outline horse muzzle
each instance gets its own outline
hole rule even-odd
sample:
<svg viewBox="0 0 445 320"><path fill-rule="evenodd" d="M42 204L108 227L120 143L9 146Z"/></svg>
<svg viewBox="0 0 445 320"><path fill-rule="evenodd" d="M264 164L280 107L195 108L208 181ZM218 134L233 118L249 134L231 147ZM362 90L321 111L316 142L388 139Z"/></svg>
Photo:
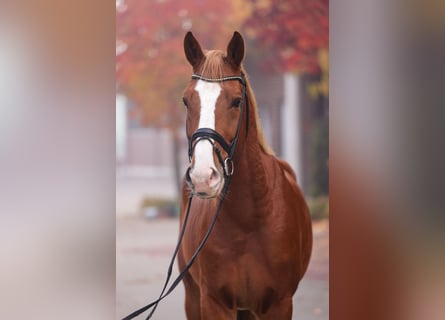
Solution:
<svg viewBox="0 0 445 320"><path fill-rule="evenodd" d="M209 167L206 169L201 169L189 167L186 173L186 180L188 184L191 188L193 194L200 198L204 199L208 199L217 197L221 190L224 181L223 177L216 168Z"/></svg>

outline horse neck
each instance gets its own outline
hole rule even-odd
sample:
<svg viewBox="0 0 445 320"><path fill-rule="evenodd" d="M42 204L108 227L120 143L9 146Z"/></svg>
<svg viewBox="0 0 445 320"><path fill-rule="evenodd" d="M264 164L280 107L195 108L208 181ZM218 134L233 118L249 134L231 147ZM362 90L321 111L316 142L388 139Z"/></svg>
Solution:
<svg viewBox="0 0 445 320"><path fill-rule="evenodd" d="M259 203L264 202L268 189L266 170L264 160L264 152L261 147L258 136L258 127L256 122L255 111L252 105L249 105L249 109L248 127L244 125L240 133L241 135L240 141L234 156L235 171L230 188L231 198L238 196L243 199L247 199ZM245 112L244 116L248 115Z"/></svg>

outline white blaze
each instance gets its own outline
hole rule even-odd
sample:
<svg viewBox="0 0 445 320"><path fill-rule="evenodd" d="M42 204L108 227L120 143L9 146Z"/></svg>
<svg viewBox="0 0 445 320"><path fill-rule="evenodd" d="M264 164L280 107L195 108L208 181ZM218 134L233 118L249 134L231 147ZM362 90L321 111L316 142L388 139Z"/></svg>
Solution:
<svg viewBox="0 0 445 320"><path fill-rule="evenodd" d="M221 87L218 83L206 82L202 80L198 80L195 89L198 93L201 103L199 125L198 123L198 128L209 128L215 130L215 113L216 103L221 91ZM211 144L208 140L200 140L196 145L194 150L195 162L193 171L199 176L207 177L210 168L216 168L213 159L213 148Z"/></svg>

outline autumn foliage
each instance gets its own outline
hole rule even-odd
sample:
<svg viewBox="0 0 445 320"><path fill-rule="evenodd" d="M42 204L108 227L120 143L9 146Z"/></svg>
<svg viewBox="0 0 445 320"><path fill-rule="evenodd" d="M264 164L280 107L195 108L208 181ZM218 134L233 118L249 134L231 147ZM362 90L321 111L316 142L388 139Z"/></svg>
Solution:
<svg viewBox="0 0 445 320"><path fill-rule="evenodd" d="M183 123L181 103L182 91L191 75L191 68L184 57L183 44L184 34L191 29L207 48L217 47L222 48L233 30L230 15L232 11L231 2L226 0L212 1L188 0L126 0L117 2L116 13L116 69L117 91L126 95L136 106L133 110L133 116L137 116L143 125L154 125L171 128L176 128Z"/></svg>
<svg viewBox="0 0 445 320"><path fill-rule="evenodd" d="M329 0L286 0L282 1L260 0L248 0L251 6L251 14L245 21L243 28L247 36L252 39L255 46L263 52L262 66L269 71L282 72L286 71L304 73L320 73L319 63L320 51L328 49L329 35Z"/></svg>
<svg viewBox="0 0 445 320"><path fill-rule="evenodd" d="M279 1L265 0L222 0L216 1L194 0L116 0L116 68L117 90L131 100L135 106L131 112L144 125L155 125L174 129L183 124L183 111L181 104L182 91L191 75L191 68L184 57L182 44L185 33L191 29L205 48L217 48L224 49L234 30L241 30L247 41L249 57L259 61L258 65L269 71L282 72L318 73L320 69L320 52L328 47L328 0L283 0Z"/></svg>

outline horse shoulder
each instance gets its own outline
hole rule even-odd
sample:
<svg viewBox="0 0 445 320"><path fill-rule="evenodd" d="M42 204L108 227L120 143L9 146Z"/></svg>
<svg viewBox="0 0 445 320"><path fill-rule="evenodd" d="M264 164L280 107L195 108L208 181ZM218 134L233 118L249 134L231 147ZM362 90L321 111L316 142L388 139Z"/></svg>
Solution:
<svg viewBox="0 0 445 320"><path fill-rule="evenodd" d="M286 161L276 158L278 165L282 171L286 179L295 193L294 199L297 199L295 210L291 215L287 217L286 221L289 222L290 218L295 220L298 232L292 232L292 234L299 234L298 257L299 270L298 275L299 279L301 279L308 267L312 249L312 224L309 210L303 194L297 183L297 178L295 173L291 167Z"/></svg>

